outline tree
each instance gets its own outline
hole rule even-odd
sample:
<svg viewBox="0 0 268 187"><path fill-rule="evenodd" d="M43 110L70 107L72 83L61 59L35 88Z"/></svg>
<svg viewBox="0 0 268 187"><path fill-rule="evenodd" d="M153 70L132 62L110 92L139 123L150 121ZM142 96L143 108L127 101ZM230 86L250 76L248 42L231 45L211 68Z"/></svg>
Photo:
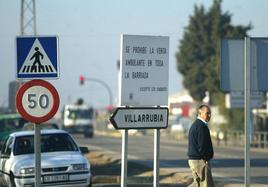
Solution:
<svg viewBox="0 0 268 187"><path fill-rule="evenodd" d="M206 11L203 5L200 6L194 5L194 12L192 16L190 16L189 25L185 28L183 37L180 43L179 49L176 55L178 71L182 74L184 87L189 90L190 95L198 102L201 102L205 95L206 90L210 93L210 104L221 106L221 112L227 114L233 111L228 111L223 107L224 99L223 95L220 90L219 72L220 56L220 39L226 37L242 38L246 36L248 31L252 28L251 24L245 26L239 25L235 26L231 24L231 14L227 12L223 13L221 9L221 0L214 0L212 6Z"/></svg>
<svg viewBox="0 0 268 187"><path fill-rule="evenodd" d="M209 54L211 50L207 49L208 45L208 35L207 33L208 19L203 6L199 7L195 6L194 9L194 16L190 16L190 24L186 27L183 38L180 43L182 43L177 54L177 66L179 71L184 77L183 81L184 87L188 89L192 97L197 101L201 101L205 95L205 91L207 90L205 80L206 79L205 72L200 70L206 63L206 58L211 55Z"/></svg>

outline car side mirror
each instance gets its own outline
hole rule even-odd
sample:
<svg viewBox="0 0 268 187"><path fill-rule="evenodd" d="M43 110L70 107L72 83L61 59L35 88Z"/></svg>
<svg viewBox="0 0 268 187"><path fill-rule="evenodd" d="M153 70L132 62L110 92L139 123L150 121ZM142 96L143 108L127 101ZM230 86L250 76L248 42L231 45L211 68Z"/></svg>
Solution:
<svg viewBox="0 0 268 187"><path fill-rule="evenodd" d="M79 147L80 151L84 154L90 153L89 152L89 151L88 147Z"/></svg>

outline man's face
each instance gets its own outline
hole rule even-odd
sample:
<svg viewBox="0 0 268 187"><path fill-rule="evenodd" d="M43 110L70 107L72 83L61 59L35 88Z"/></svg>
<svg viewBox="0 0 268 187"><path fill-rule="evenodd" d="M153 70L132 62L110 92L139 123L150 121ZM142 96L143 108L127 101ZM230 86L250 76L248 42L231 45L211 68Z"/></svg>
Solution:
<svg viewBox="0 0 268 187"><path fill-rule="evenodd" d="M211 112L209 108L202 108L204 109L200 111L200 116L204 121L209 122L211 117Z"/></svg>

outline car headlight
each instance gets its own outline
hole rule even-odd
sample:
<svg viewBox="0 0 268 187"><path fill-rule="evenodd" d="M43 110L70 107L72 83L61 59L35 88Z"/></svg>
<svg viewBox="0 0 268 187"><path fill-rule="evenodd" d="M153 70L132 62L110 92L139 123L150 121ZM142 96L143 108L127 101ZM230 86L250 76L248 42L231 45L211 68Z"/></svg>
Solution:
<svg viewBox="0 0 268 187"><path fill-rule="evenodd" d="M72 164L71 166L73 171L74 170L89 170L89 166L85 163L81 164Z"/></svg>
<svg viewBox="0 0 268 187"><path fill-rule="evenodd" d="M26 175L29 174L34 174L35 170L34 171L34 167L29 167L31 168L24 168L20 169L20 174Z"/></svg>

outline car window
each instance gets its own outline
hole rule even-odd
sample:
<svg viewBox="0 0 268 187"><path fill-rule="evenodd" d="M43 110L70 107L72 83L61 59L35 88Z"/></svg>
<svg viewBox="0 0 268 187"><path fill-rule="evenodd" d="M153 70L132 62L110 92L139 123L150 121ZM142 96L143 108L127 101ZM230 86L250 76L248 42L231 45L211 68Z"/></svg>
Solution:
<svg viewBox="0 0 268 187"><path fill-rule="evenodd" d="M32 136L23 136L21 137L17 137L15 141L14 151L14 155L29 154L34 153L34 139L33 141L34 137Z"/></svg>
<svg viewBox="0 0 268 187"><path fill-rule="evenodd" d="M49 152L68 151L76 151L80 150L78 148L72 139L68 134L46 134L41 136L41 152ZM34 152L34 137L33 135L31 136L25 136L17 137L15 141L15 146L14 155L31 154L35 153Z"/></svg>
<svg viewBox="0 0 268 187"><path fill-rule="evenodd" d="M78 148L72 139L68 134L52 134L48 135L42 136L42 141L41 151L44 152L48 152L65 151L78 151Z"/></svg>
<svg viewBox="0 0 268 187"><path fill-rule="evenodd" d="M12 146L13 144L12 145L13 141L14 138L13 137L9 137L6 141L3 147L2 152L3 155L10 155L11 153Z"/></svg>

